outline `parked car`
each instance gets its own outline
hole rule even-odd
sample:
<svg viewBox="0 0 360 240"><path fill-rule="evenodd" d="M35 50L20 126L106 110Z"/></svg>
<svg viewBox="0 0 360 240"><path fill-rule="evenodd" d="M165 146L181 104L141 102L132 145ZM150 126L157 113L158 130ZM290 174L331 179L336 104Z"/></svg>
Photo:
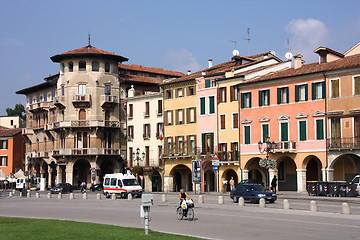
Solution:
<svg viewBox="0 0 360 240"><path fill-rule="evenodd" d="M71 184L67 183L58 183L60 184L56 184L54 187L53 186L50 190L52 194L56 193L60 193L73 192L73 186Z"/></svg>
<svg viewBox="0 0 360 240"><path fill-rule="evenodd" d="M240 184L258 184L263 186L264 187L265 187L264 183L260 180L254 179L247 179L240 181L239 185Z"/></svg>
<svg viewBox="0 0 360 240"><path fill-rule="evenodd" d="M246 200L250 201L253 203L258 203L261 198L263 198L267 201L271 203L274 203L277 199L277 195L271 191L267 190L262 186L258 184L238 184L235 190L230 191L230 198L234 200L232 202L237 203L240 197L243 197L245 201Z"/></svg>
<svg viewBox="0 0 360 240"><path fill-rule="evenodd" d="M360 175L356 175L350 183L351 184L355 184L356 186L358 195L360 195Z"/></svg>
<svg viewBox="0 0 360 240"><path fill-rule="evenodd" d="M90 190L94 192L95 191L102 191L103 187L102 188L102 184L95 184L90 186Z"/></svg>

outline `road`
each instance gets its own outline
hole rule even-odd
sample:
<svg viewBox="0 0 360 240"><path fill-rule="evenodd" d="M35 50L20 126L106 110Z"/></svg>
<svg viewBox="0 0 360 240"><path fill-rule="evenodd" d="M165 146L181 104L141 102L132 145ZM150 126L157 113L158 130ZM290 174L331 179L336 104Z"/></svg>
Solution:
<svg viewBox="0 0 360 240"><path fill-rule="evenodd" d="M184 220L176 220L175 209L178 201L175 195L168 195L168 202L161 202L161 194L154 194L154 205L151 209L151 219L150 226L152 230L203 237L213 239L274 239L278 240L287 239L360 239L360 204L356 200L351 202L351 210L358 214L345 215L338 213L341 209L339 202L323 200L319 205L319 212L309 212L308 210L309 200L290 200L291 207L305 210L284 210L280 208L282 200L279 200L277 204L268 204L265 209L249 203L244 208L234 204L225 196L225 205L217 205L217 196L205 195L205 203L196 203L198 198L194 196L195 202L195 219L191 222ZM75 193L75 199L70 200L68 194L64 194L61 200L55 195L49 200L44 193L38 200L33 196L29 198L14 197L10 198L4 196L0 198L0 216L43 218L101 223L121 226L143 228L143 222L140 218L140 199L129 200L123 199L112 200L103 198L99 202L94 194L89 194L89 199L82 199L81 193ZM331 208L330 212L320 212L320 211Z"/></svg>

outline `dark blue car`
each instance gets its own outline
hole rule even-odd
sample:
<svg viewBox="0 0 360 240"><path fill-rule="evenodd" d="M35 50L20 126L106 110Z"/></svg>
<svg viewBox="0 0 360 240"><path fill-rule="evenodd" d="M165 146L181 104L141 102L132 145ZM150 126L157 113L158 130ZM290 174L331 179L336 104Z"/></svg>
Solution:
<svg viewBox="0 0 360 240"><path fill-rule="evenodd" d="M262 186L257 184L240 184L242 185L237 185L235 190L230 191L230 197L236 204L241 196L242 197L243 197L245 201L247 200L252 202L253 203L258 203L261 198L263 198L267 201L271 203L274 203L277 199L277 195L271 191L267 190Z"/></svg>

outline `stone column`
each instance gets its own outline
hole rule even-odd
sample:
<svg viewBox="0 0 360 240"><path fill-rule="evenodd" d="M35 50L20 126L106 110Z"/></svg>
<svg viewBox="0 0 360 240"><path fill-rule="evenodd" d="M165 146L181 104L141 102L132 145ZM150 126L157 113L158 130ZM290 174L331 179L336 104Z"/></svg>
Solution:
<svg viewBox="0 0 360 240"><path fill-rule="evenodd" d="M56 169L57 169L56 183L61 183L62 181L62 169L60 165L57 165Z"/></svg>
<svg viewBox="0 0 360 240"><path fill-rule="evenodd" d="M144 188L145 192L152 192L152 184L151 177L151 173L144 173Z"/></svg>
<svg viewBox="0 0 360 240"><path fill-rule="evenodd" d="M271 182L274 176L276 175L278 180L278 171L277 169L273 169L269 168L268 170L269 174L269 187L271 186ZM278 186L280 185L278 184L277 184Z"/></svg>
<svg viewBox="0 0 360 240"><path fill-rule="evenodd" d="M326 176L327 174L327 179L325 180L330 181L334 181L334 169L331 168L327 168L326 170L327 172Z"/></svg>
<svg viewBox="0 0 360 240"><path fill-rule="evenodd" d="M297 175L297 192L305 192L307 191L306 186L306 173L307 169L296 169Z"/></svg>
<svg viewBox="0 0 360 240"><path fill-rule="evenodd" d="M242 177L243 179L240 179L239 183L241 180L249 179L248 178L248 176L249 170L242 170ZM241 176L239 177L241 178Z"/></svg>
<svg viewBox="0 0 360 240"><path fill-rule="evenodd" d="M53 169L50 167L49 166L48 173L48 187L51 188L52 186L52 177Z"/></svg>
<svg viewBox="0 0 360 240"><path fill-rule="evenodd" d="M327 180L327 172L325 168L323 168L321 169L322 175L322 179L320 180L325 181Z"/></svg>
<svg viewBox="0 0 360 240"><path fill-rule="evenodd" d="M68 164L66 166L66 182L72 184L73 186L73 169L72 165Z"/></svg>
<svg viewBox="0 0 360 240"><path fill-rule="evenodd" d="M164 176L164 192L173 192L173 187L174 189L173 182L173 176Z"/></svg>

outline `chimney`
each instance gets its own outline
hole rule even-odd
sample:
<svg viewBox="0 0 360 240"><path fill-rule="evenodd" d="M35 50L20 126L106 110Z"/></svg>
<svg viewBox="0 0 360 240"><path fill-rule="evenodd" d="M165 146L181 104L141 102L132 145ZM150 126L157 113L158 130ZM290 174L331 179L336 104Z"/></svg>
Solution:
<svg viewBox="0 0 360 240"><path fill-rule="evenodd" d="M212 59L208 59L208 66L209 68L213 67L213 60Z"/></svg>
<svg viewBox="0 0 360 240"><path fill-rule="evenodd" d="M133 85L131 85L131 87L128 91L128 97L134 97L135 95L135 90Z"/></svg>
<svg viewBox="0 0 360 240"><path fill-rule="evenodd" d="M191 74L191 70L188 70L187 75L190 75Z"/></svg>
<svg viewBox="0 0 360 240"><path fill-rule="evenodd" d="M294 56L294 69L298 69L302 67L304 61L302 59L303 56L300 54L298 54Z"/></svg>

